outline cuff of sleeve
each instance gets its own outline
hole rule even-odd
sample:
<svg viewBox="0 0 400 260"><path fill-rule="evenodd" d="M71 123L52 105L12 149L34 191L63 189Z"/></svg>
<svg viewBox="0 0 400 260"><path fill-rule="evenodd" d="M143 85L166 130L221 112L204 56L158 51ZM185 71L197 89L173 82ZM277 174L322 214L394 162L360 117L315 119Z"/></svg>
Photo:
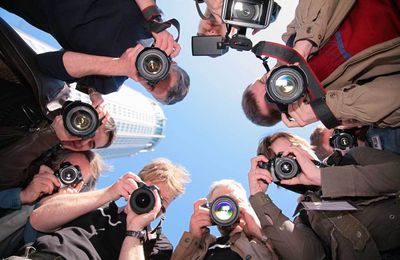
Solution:
<svg viewBox="0 0 400 260"><path fill-rule="evenodd" d="M20 193L23 190L20 188L13 188L15 189L11 189L10 196L10 209L17 209L21 208Z"/></svg>
<svg viewBox="0 0 400 260"><path fill-rule="evenodd" d="M356 184L351 174L340 174L340 172L335 169L337 167L329 167L325 168L321 168L321 182L322 196L325 197L334 198L346 196L353 196L355 192L354 191ZM345 173L349 173L346 170Z"/></svg>
<svg viewBox="0 0 400 260"><path fill-rule="evenodd" d="M307 40L313 43L313 47L317 49L319 48L321 42L322 36L318 32L314 32L313 26L311 25L304 25L297 30L296 31L296 36L294 42L295 43L298 41L303 40Z"/></svg>
<svg viewBox="0 0 400 260"><path fill-rule="evenodd" d="M272 226L272 223L264 216L267 215L270 217L273 222L276 222L280 214L281 210L278 208L276 206L272 201L268 195L261 192L259 192L254 195L250 196L250 203L260 220L262 227L268 226Z"/></svg>
<svg viewBox="0 0 400 260"><path fill-rule="evenodd" d="M70 76L66 70L63 61L63 56L66 52L63 50L59 50L61 51L50 52L39 54L37 57L37 61L40 68L43 72L50 75L55 78L62 80L63 80L69 83L74 82L78 79L77 78Z"/></svg>

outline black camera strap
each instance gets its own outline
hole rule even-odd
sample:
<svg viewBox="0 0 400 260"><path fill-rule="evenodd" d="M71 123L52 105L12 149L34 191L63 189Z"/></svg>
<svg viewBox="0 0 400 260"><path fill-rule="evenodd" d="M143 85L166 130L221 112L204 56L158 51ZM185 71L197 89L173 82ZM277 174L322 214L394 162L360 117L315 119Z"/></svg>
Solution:
<svg viewBox="0 0 400 260"><path fill-rule="evenodd" d="M309 66L306 60L294 49L284 45L272 42L261 41L252 48L252 52L259 58L263 61L264 68L267 57L272 57L284 62L290 64L298 63L300 68L303 70L306 75L308 83L308 91L310 95L311 100L310 104L316 114L322 123L328 128L332 128L339 125L339 121L335 117L329 108L326 104L325 97L326 92L319 80L317 78L313 71ZM266 66L267 72L268 70L268 66Z"/></svg>
<svg viewBox="0 0 400 260"><path fill-rule="evenodd" d="M175 41L178 42L180 35L180 25L178 20L173 18L164 22L162 19L162 10L157 7L156 5L153 5L146 8L142 11L142 14L147 22L148 22L147 25L148 29L152 32L158 33L163 31L171 27L172 24L177 30L178 34L178 35Z"/></svg>

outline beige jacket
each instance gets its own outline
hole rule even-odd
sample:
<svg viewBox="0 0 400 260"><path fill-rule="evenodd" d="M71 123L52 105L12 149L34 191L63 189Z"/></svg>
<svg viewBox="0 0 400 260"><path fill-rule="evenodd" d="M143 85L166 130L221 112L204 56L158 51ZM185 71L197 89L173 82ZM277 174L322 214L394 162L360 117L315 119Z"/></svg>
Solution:
<svg viewBox="0 0 400 260"><path fill-rule="evenodd" d="M201 239L195 238L192 234L185 231L174 251L171 260L200 260L204 258L207 253L209 246L217 239L213 236L208 233ZM244 232L234 234L230 239L231 247L233 251L240 255L242 259L261 260L276 259L276 257L267 247L264 243L259 240L255 238L248 238Z"/></svg>
<svg viewBox="0 0 400 260"><path fill-rule="evenodd" d="M366 49L352 57L340 66L328 77L322 83L327 90L326 103L336 118L345 122L367 124L375 123L378 127L400 127L400 36L391 40L375 45ZM322 47L337 30L354 4L356 0L300 0L295 13L295 19L287 26L287 32L283 34L282 38L286 43L291 35L296 34L294 42L305 39L310 41L314 44L310 58ZM362 83L365 79L369 83Z"/></svg>
<svg viewBox="0 0 400 260"><path fill-rule="evenodd" d="M250 197L250 202L260 221L264 235L268 237L271 241L276 253L283 259L380 259L382 255L386 256L396 250L400 250L400 197L398 192L400 188L399 170L400 166L400 156L387 152L366 148L358 148L351 151L352 156L358 165L328 167L322 169L322 181L321 194L313 193L308 194L302 199L309 201L320 201L323 196L325 200L342 200L349 201L360 209L349 214L343 211L308 211L302 210L299 217L293 222L283 214L267 195L263 193L258 193Z"/></svg>

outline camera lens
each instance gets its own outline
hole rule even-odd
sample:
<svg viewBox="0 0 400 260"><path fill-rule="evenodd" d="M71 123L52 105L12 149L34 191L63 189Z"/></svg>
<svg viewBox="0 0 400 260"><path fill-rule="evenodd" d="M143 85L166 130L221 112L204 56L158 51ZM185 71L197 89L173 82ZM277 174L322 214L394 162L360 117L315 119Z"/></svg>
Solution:
<svg viewBox="0 0 400 260"><path fill-rule="evenodd" d="M239 215L239 209L237 204L231 197L227 196L221 196L217 198L212 202L210 209L211 218L216 225L221 226L230 226L234 224L237 220Z"/></svg>
<svg viewBox="0 0 400 260"><path fill-rule="evenodd" d="M305 93L306 89L306 77L303 71L299 67L295 66L281 66L273 71L270 76L267 82L266 87L266 94L271 101L275 103L286 104L290 104L297 100Z"/></svg>
<svg viewBox="0 0 400 260"><path fill-rule="evenodd" d="M282 157L276 159L275 170L275 174L279 180L286 179L290 179L296 176L300 173L300 168L295 158L289 157Z"/></svg>
<svg viewBox="0 0 400 260"><path fill-rule="evenodd" d="M340 149L341 150L345 150L353 147L354 145L353 138L350 134L346 133L341 133L338 138L336 148Z"/></svg>
<svg viewBox="0 0 400 260"><path fill-rule="evenodd" d="M258 20L259 16L259 6L257 5L252 4L244 2L236 2L233 7L233 19L237 19L249 22L250 21L254 21Z"/></svg>
<svg viewBox="0 0 400 260"><path fill-rule="evenodd" d="M64 125L67 131L72 135L84 138L90 137L94 135L99 125L99 120L97 111L90 105L79 101L73 101L75 102L70 102L65 105L63 109L63 117Z"/></svg>
<svg viewBox="0 0 400 260"><path fill-rule="evenodd" d="M130 199L130 204L133 211L137 214L141 214L150 212L154 207L155 203L155 198L153 193L151 189L147 186L143 185L144 186L141 186L132 193Z"/></svg>
<svg viewBox="0 0 400 260"><path fill-rule="evenodd" d="M74 168L70 167L67 168L62 170L61 170L60 174L60 178L61 182L67 185L73 184L77 178L78 177L78 173L77 172Z"/></svg>
<svg viewBox="0 0 400 260"><path fill-rule="evenodd" d="M170 68L170 61L168 56L161 50L157 48L146 48L140 52L137 58L136 63L136 67L139 75L145 79L150 82L157 82L162 80L166 78L169 72Z"/></svg>

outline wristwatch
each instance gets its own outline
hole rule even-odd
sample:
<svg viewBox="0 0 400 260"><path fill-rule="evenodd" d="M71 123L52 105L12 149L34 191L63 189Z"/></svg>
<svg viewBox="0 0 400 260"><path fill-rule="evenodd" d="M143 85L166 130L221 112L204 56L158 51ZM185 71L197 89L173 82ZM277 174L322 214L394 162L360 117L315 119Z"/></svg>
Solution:
<svg viewBox="0 0 400 260"><path fill-rule="evenodd" d="M137 238L142 242L144 242L144 241L146 237L146 231L144 230L139 231L135 231L127 230L126 232L126 236L129 236Z"/></svg>

